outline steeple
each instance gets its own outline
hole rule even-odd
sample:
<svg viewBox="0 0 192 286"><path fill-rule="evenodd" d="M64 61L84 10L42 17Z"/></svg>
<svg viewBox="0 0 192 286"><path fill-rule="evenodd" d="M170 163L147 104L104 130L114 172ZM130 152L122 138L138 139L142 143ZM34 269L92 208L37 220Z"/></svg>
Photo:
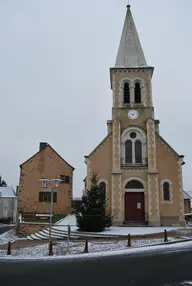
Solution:
<svg viewBox="0 0 192 286"><path fill-rule="evenodd" d="M130 5L127 6L127 11L125 20L123 30L121 37L120 43L115 66L116 68L121 67L127 68L142 67L147 67L147 65L143 51L139 38L135 24L133 18L130 7Z"/></svg>

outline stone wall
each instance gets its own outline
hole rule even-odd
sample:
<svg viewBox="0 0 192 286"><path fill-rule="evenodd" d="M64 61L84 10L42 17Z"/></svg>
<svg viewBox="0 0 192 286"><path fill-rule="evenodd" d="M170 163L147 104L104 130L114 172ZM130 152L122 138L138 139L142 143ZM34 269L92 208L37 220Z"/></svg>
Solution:
<svg viewBox="0 0 192 286"><path fill-rule="evenodd" d="M26 236L42 230L49 227L49 223L18 223L17 227L16 232L19 237L24 237Z"/></svg>

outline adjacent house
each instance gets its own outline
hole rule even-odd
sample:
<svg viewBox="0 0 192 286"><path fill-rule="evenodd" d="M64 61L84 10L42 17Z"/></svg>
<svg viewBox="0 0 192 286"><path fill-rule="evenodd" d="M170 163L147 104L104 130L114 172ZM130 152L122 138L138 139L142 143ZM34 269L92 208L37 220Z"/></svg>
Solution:
<svg viewBox="0 0 192 286"><path fill-rule="evenodd" d="M184 204L184 208L185 214L188 213L192 212L191 211L191 203L192 197L185 191L183 191Z"/></svg>
<svg viewBox="0 0 192 286"><path fill-rule="evenodd" d="M0 222L11 222L16 223L17 211L17 197L15 192L13 188L11 187L0 187Z"/></svg>
<svg viewBox="0 0 192 286"><path fill-rule="evenodd" d="M182 166L185 164L183 155L181 155L161 136L159 126L160 121L155 117L152 87L152 79L155 68L147 63L134 21L130 7L128 4L123 30L116 59L115 65L110 68L110 81L113 99L111 108L112 116L107 122L108 129L108 133L104 139L98 144L92 152L85 156L87 168L87 176L85 182L85 188L89 189L91 184L91 179L93 172L97 173L103 188L104 188L110 212L113 217L113 223L117 225L128 224L147 224L151 226L185 226L184 211L182 170ZM171 124L169 129L173 128L173 124ZM164 108L167 108L166 101ZM166 127L169 128L169 122Z"/></svg>
<svg viewBox="0 0 192 286"><path fill-rule="evenodd" d="M39 146L39 151L30 158L20 165L20 179L18 191L18 211L23 217L34 214L37 215L45 214L49 214L50 208L50 204L49 204L51 196L50 190L53 186L47 183L42 184L39 180L43 178L46 179L54 179L58 178L62 180L53 198L53 214L70 214L72 209L72 197L73 175L74 168L61 157L50 145L45 142L41 142Z"/></svg>

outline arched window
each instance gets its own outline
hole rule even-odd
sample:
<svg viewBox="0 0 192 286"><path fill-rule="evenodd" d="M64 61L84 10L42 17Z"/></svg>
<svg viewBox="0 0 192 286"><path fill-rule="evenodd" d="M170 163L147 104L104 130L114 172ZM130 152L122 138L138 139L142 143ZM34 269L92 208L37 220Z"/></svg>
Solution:
<svg viewBox="0 0 192 286"><path fill-rule="evenodd" d="M105 182L101 182L100 184L99 182L99 186L100 188L103 192L104 198L106 198L106 183Z"/></svg>
<svg viewBox="0 0 192 286"><path fill-rule="evenodd" d="M131 140L127 140L125 143L125 163L129 164L127 163L132 163L132 152L133 154L132 149L132 142Z"/></svg>
<svg viewBox="0 0 192 286"><path fill-rule="evenodd" d="M168 182L164 182L163 185L163 197L164 201L170 201L170 186Z"/></svg>
<svg viewBox="0 0 192 286"><path fill-rule="evenodd" d="M136 140L135 143L135 163L142 163L142 144L140 140Z"/></svg>
<svg viewBox="0 0 192 286"><path fill-rule="evenodd" d="M132 180L130 181L126 184L125 189L144 189L143 184L140 182L136 180Z"/></svg>
<svg viewBox="0 0 192 286"><path fill-rule="evenodd" d="M141 103L141 87L139 82L136 82L135 85L135 91L134 89L135 95L135 103L139 103L137 104Z"/></svg>
<svg viewBox="0 0 192 286"><path fill-rule="evenodd" d="M124 102L125 104L129 104L130 102L130 87L128 82L125 82L124 85Z"/></svg>

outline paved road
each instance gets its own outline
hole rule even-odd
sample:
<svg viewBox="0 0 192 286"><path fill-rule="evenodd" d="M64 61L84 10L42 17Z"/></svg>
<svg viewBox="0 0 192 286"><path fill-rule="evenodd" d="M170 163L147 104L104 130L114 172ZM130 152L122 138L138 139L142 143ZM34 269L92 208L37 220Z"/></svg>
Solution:
<svg viewBox="0 0 192 286"><path fill-rule="evenodd" d="M192 247L189 248L157 252L139 253L117 256L92 258L59 260L45 261L4 261L0 261L0 285L11 286L17 284L21 286L61 286L65 285L76 286L127 286L131 285L156 286L171 286L184 285L179 282L188 281L192 281L192 272L191 268L192 262Z"/></svg>
<svg viewBox="0 0 192 286"><path fill-rule="evenodd" d="M11 226L0 224L0 235L7 231L8 231L14 227L15 226Z"/></svg>

